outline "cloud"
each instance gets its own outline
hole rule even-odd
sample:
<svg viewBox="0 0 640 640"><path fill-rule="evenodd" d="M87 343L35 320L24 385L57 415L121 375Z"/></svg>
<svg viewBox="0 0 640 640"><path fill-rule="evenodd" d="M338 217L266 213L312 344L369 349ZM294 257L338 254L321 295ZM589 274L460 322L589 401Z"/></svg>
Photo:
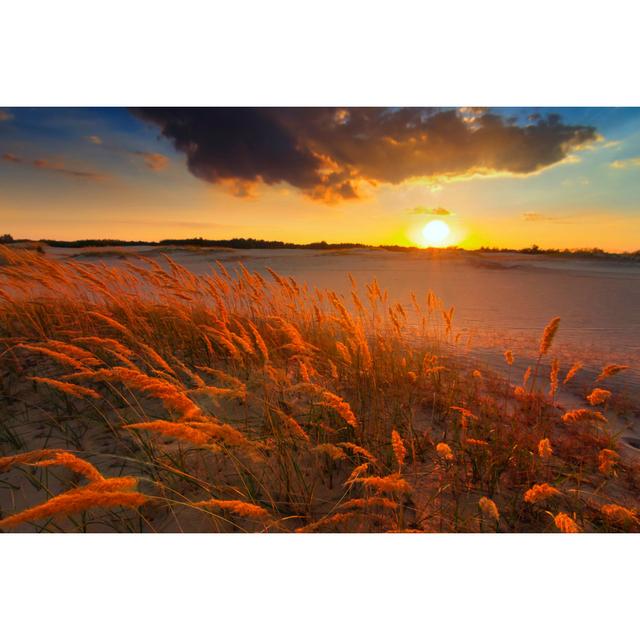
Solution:
<svg viewBox="0 0 640 640"><path fill-rule="evenodd" d="M108 176L99 173L69 168L61 162L55 162L45 159L37 159L31 160L20 157L10 153L4 153L1 158L5 161L22 165L29 168L55 173L65 176L90 181L96 181L98 182L106 180Z"/></svg>
<svg viewBox="0 0 640 640"><path fill-rule="evenodd" d="M169 158L163 154L136 150L132 150L122 146L108 144L104 144L103 140L97 135L84 136L85 140L93 144L101 146L104 149L116 153L142 158L146 166L151 170L158 171L165 169L169 164Z"/></svg>
<svg viewBox="0 0 640 640"><path fill-rule="evenodd" d="M5 110L0 110L0 122L7 121L14 119L14 115L9 112Z"/></svg>
<svg viewBox="0 0 640 640"><path fill-rule="evenodd" d="M580 177L566 179L561 182L562 186L567 187L584 187L589 185L590 181L587 177L583 176L578 176Z"/></svg>
<svg viewBox="0 0 640 640"><path fill-rule="evenodd" d="M549 222L565 224L566 223L577 222L579 217L577 216L553 216L542 214L535 212L526 212L522 214L522 219L527 222Z"/></svg>
<svg viewBox="0 0 640 640"><path fill-rule="evenodd" d="M621 160L617 160L610 163L610 166L615 169L625 169L640 166L640 157L632 157L634 158L629 158Z"/></svg>
<svg viewBox="0 0 640 640"><path fill-rule="evenodd" d="M442 207L429 208L422 206L417 206L407 211L408 213L416 215L424 215L445 216L449 216L454 215L452 212Z"/></svg>
<svg viewBox="0 0 640 640"><path fill-rule="evenodd" d="M555 218L534 212L525 212L522 216L523 220L528 222L549 221Z"/></svg>
<svg viewBox="0 0 640 640"><path fill-rule="evenodd" d="M137 156L142 157L146 166L155 171L159 171L165 169L169 163L169 158L163 154L138 151L134 151L130 154Z"/></svg>
<svg viewBox="0 0 640 640"><path fill-rule="evenodd" d="M162 135L172 141L175 148L185 154L189 171L198 178L216 184L237 181L246 184L275 184L285 182L312 198L330 202L361 197L368 187L380 184L397 184L416 179L440 180L494 174L527 175L566 160L571 154L598 140L594 127L564 124L558 115L541 116L523 125L485 109L372 108L137 108L131 111L138 117L158 127Z"/></svg>

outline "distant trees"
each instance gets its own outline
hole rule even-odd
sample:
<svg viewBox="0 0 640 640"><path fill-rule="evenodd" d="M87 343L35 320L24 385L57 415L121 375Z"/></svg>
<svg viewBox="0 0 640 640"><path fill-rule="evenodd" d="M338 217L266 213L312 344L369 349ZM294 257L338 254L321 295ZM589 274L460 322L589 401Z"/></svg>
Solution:
<svg viewBox="0 0 640 640"><path fill-rule="evenodd" d="M208 247L221 247L241 249L314 249L312 250L333 249L364 248L368 245L357 243L328 243L325 241L316 242L305 244L298 244L290 242L261 240L252 238L235 238L228 240L210 240L199 237L187 239L166 239L159 242L160 245L169 245L182 246L186 245Z"/></svg>
<svg viewBox="0 0 640 640"><path fill-rule="evenodd" d="M157 242L147 241L126 241L115 239L91 239L71 241L60 241L45 239L40 240L40 242L52 247L67 248L101 247L122 246L132 246L157 245Z"/></svg>
<svg viewBox="0 0 640 640"><path fill-rule="evenodd" d="M640 262L640 251L617 253L607 252L600 248L568 249L544 249L535 244L525 248L517 249L483 246L475 250L467 250L454 246L439 248L432 247L424 248L413 246L385 245L374 246L361 243L330 243L323 241L301 244L290 242L263 240L252 238L235 238L223 240L213 240L199 237L184 239L165 239L158 242L150 241L126 241L115 239L88 239L71 241L39 240L41 244L53 247L70 248L128 246L164 246L171 245L178 246L221 247L237 249L298 249L321 250L359 249L376 248L399 252L415 252L424 255L442 255L453 252L466 253L515 253L556 257L569 257L619 260ZM17 242L32 242L28 240L15 239L9 234L2 234L0 238L0 244L7 244Z"/></svg>
<svg viewBox="0 0 640 640"><path fill-rule="evenodd" d="M476 251L488 253L517 253L531 255L541 255L555 257L569 257L623 260L640 261L640 251L616 253L607 252L600 248L560 249L551 248L547 249L543 249L534 243L532 246L521 249L509 249L494 247L482 246Z"/></svg>

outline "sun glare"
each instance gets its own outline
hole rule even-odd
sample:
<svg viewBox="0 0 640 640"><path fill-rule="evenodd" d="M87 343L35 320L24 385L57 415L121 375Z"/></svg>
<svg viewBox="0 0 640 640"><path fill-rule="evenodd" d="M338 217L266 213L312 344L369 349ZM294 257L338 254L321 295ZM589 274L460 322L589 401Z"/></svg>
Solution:
<svg viewBox="0 0 640 640"><path fill-rule="evenodd" d="M444 222L440 220L433 220L425 225L422 230L422 234L427 246L443 246L450 233L449 226Z"/></svg>

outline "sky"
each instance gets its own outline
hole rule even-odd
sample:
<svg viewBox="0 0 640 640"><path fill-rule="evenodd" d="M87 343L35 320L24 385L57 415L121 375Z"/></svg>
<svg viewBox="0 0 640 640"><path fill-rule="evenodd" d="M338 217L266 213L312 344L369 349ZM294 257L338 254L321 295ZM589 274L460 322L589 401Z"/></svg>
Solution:
<svg viewBox="0 0 640 640"><path fill-rule="evenodd" d="M640 250L640 108L347 108L0 108L0 231L16 238L72 240L91 238L142 240L200 237L215 239L247 237L303 243L319 241L401 245L522 248L536 244L544 248L600 248L610 251Z"/></svg>

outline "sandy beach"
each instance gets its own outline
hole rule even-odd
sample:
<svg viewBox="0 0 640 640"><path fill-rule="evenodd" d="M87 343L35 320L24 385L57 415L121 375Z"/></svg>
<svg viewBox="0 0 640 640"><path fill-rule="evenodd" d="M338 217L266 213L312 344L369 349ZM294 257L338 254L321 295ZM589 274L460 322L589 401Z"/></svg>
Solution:
<svg viewBox="0 0 640 640"><path fill-rule="evenodd" d="M250 530L313 531L345 526L350 530L482 531L488 526L477 515L478 499L494 494L501 477L500 507L515 509L497 530L545 530L549 521L543 510L523 511L512 496L529 498L531 478L549 478L548 453L557 447L557 477L580 494L585 514L597 513L603 499L635 505L636 470L640 461L638 334L640 267L625 263L472 252L420 253L379 249L315 250L242 250L148 245L64 250L41 245L4 253L5 347L2 465L64 465L98 483L143 487L144 493L110 493L102 500L147 503L142 521L111 513L107 520L74 522L74 530L215 531ZM24 513L1 521L12 525L28 518L44 483L50 493L61 493L72 477L62 473L24 486L19 466L11 470L1 497L4 510ZM598 473L611 476L605 495L583 489L600 483ZM584 527L598 527L601 516L589 515ZM207 510L232 510L233 522ZM354 496L343 514L344 488ZM531 469L530 455L540 457Z"/></svg>
<svg viewBox="0 0 640 640"><path fill-rule="evenodd" d="M429 291L434 292L447 307L453 307L457 340L456 356L472 366L488 365L500 375L510 375L513 381L535 363L540 333L551 317L561 317L561 327L555 340L555 350L565 371L575 362L581 362L583 367L560 398L567 404L583 401L584 392L600 370L610 362L620 362L630 367L623 376L610 380L609 384L633 409L626 420L615 422L615 429L622 431L627 454L635 456L640 444L640 320L640 263L635 263L528 255L518 253L464 252L437 256L416 252L398 252L382 249L352 249L319 251L298 249L241 249L143 245L135 246L75 249L46 248L46 255L65 261L70 260L118 267L125 260L136 262L139 256L162 260L165 255L199 276L219 272L218 262L232 272L240 266L268 277L268 268L306 284L310 290L331 290L339 293L348 309L353 310L349 274L354 278L362 294L366 284L376 280L392 301L398 301L406 308L410 323L417 321L412 302L412 293L423 303ZM514 353L514 366L507 365L502 354L508 349ZM547 376L549 367L543 364L542 369Z"/></svg>
<svg viewBox="0 0 640 640"><path fill-rule="evenodd" d="M352 306L348 274L353 275L361 289L375 278L392 300L399 301L412 313L411 292L423 301L428 291L433 291L446 305L455 307L455 321L461 344L470 339L472 347L483 351L511 349L523 358L535 353L540 332L550 317L559 316L563 322L555 343L565 361L581 360L592 368L598 368L611 361L622 361L631 366L626 382L637 386L640 381L640 263L633 263L526 255L515 253L464 253L434 258L424 254L396 252L382 249L360 249L320 251L288 249L279 250L191 249L176 247L141 246L76 249L47 248L45 253L61 260L73 259L94 264L100 262L114 266L140 255L156 258L165 254L197 275L216 271L217 260L231 270L239 264L265 275L268 267L312 288L331 289L344 296L346 306Z"/></svg>

